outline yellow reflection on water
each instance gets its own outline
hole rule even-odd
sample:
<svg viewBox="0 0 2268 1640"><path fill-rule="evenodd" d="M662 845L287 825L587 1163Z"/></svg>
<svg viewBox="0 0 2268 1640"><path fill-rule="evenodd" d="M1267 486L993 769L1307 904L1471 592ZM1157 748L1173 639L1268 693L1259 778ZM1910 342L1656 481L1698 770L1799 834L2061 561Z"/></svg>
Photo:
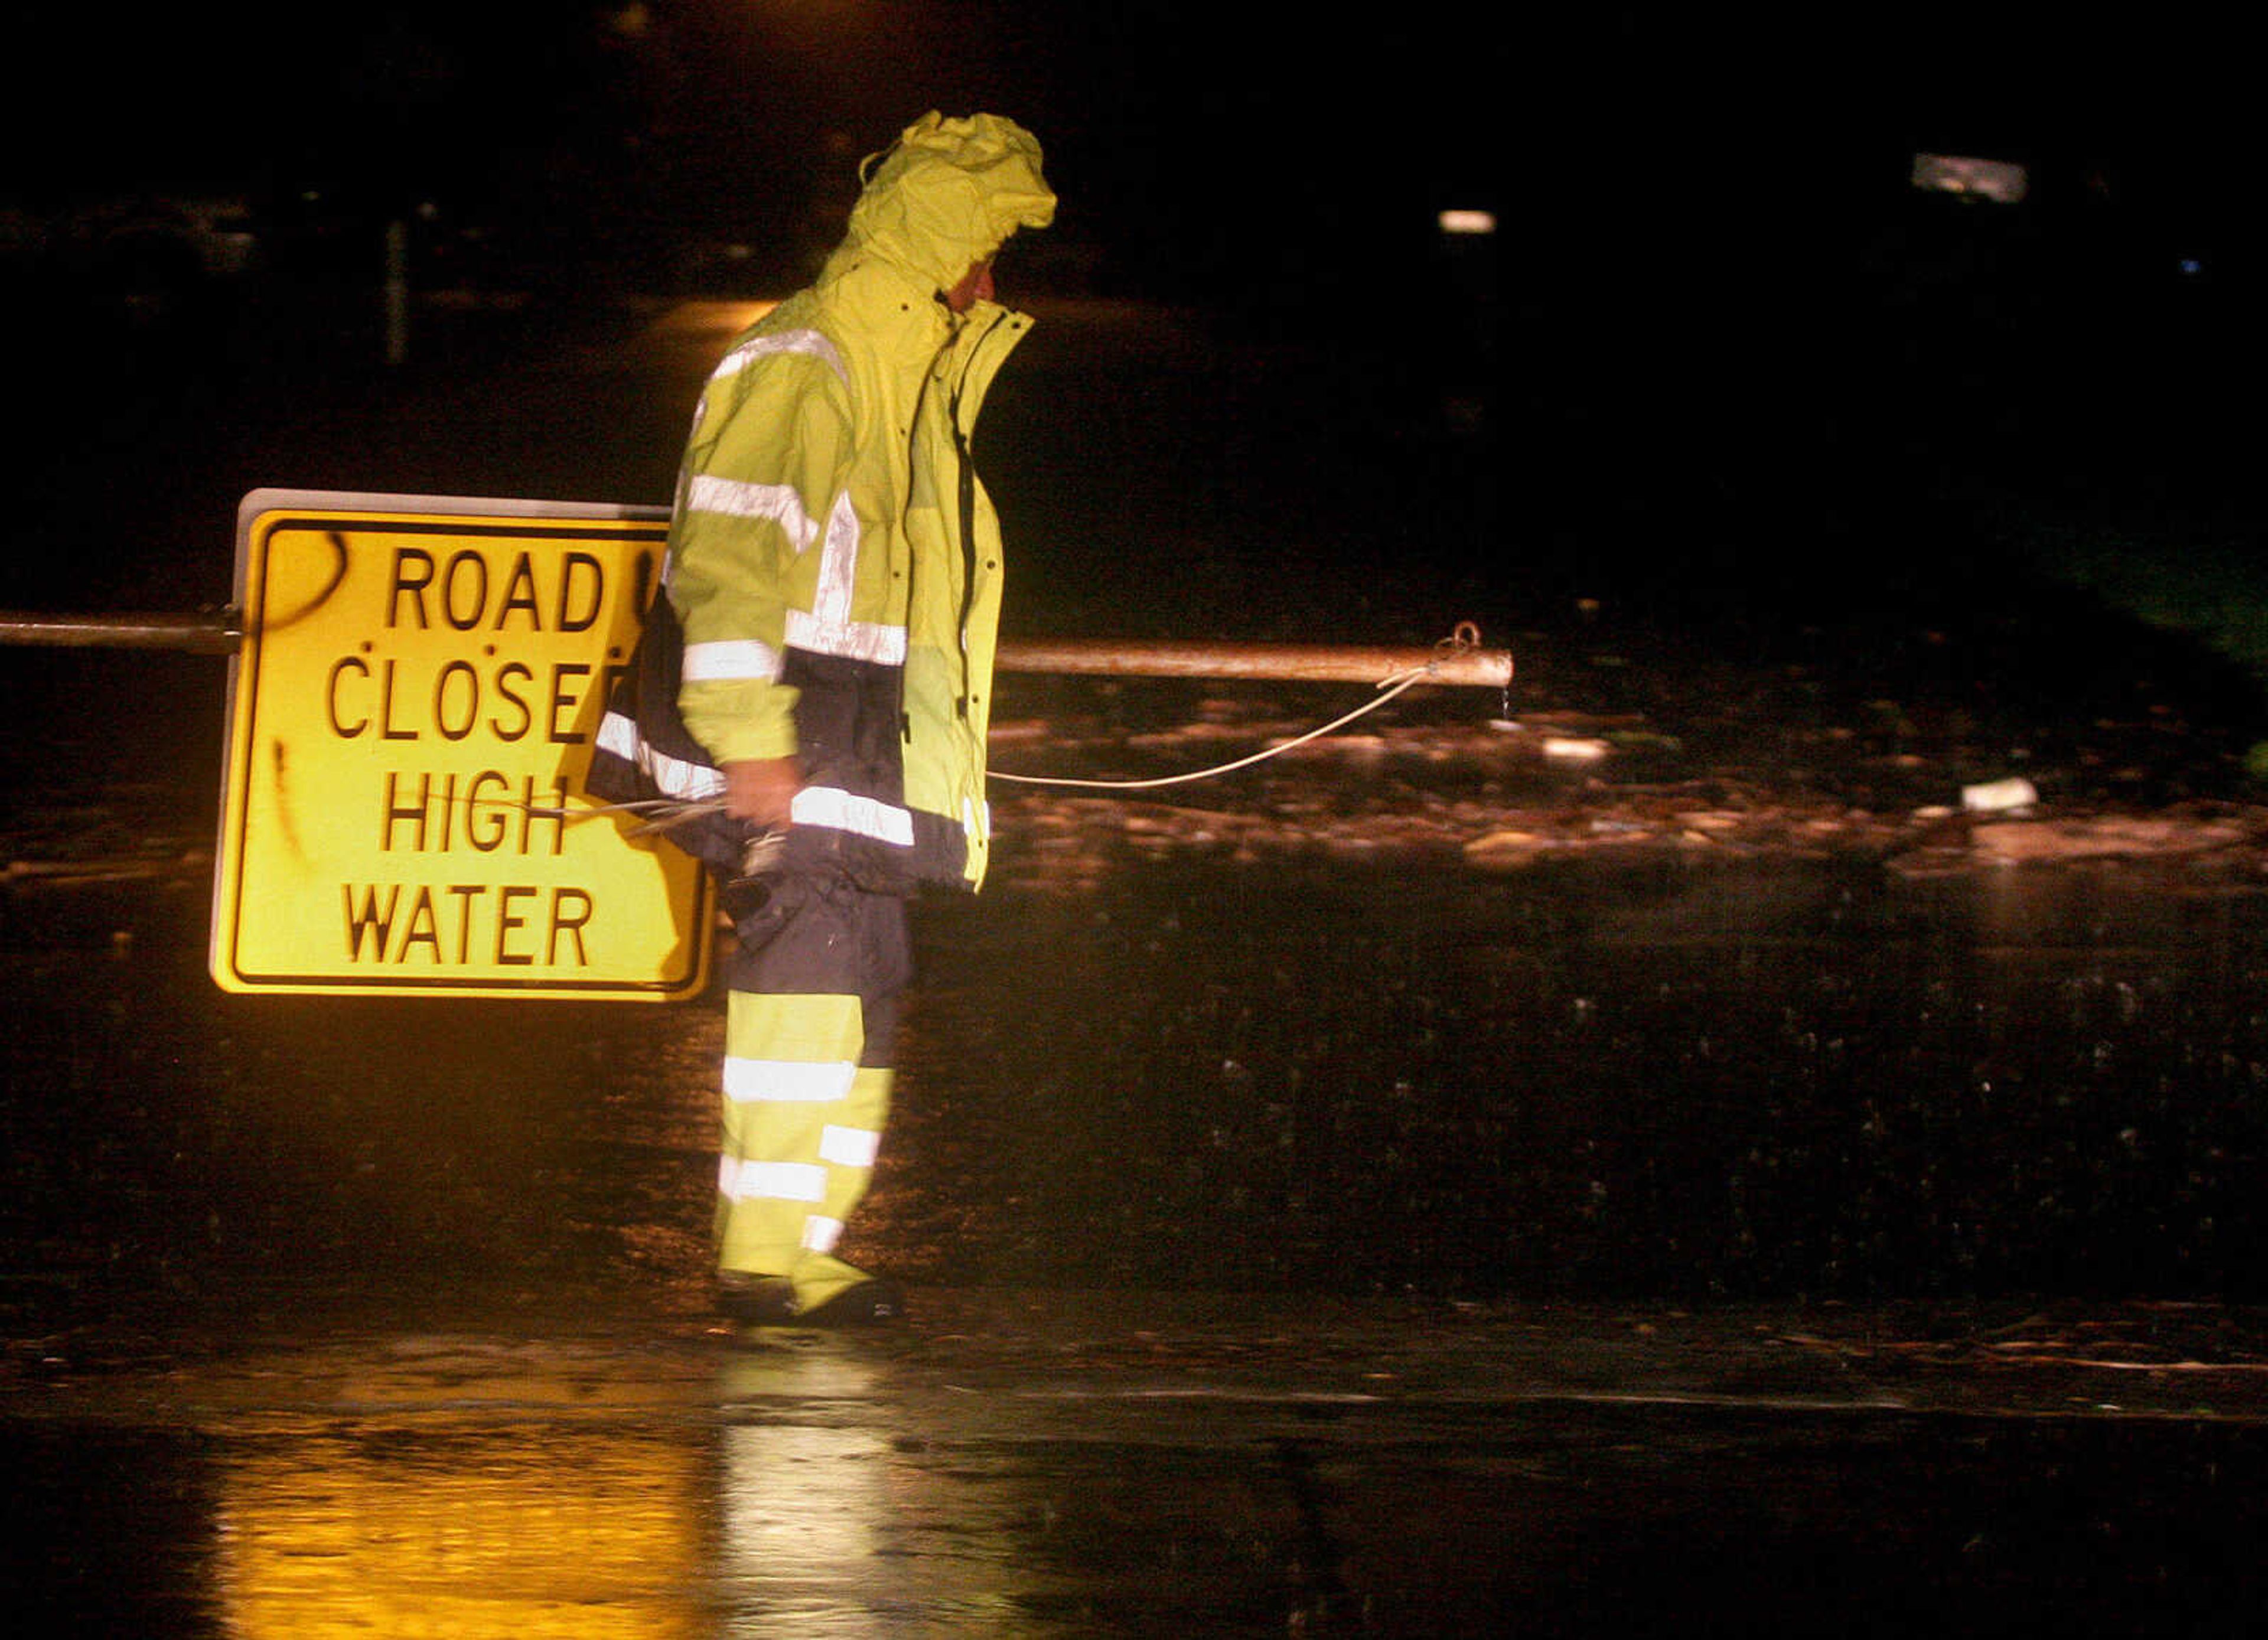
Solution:
<svg viewBox="0 0 2268 1640"><path fill-rule="evenodd" d="M243 1369L256 1407L214 1463L214 1588L224 1632L240 1640L330 1640L331 1636L446 1636L451 1640L692 1640L695 1636L794 1634L801 1640L871 1640L912 1632L1010 1640L1035 1633L1030 1604L1056 1577L1029 1554L1031 1521L1051 1514L1056 1481L975 1457L938 1432L958 1424L959 1401L914 1403L889 1351L865 1340L791 1330L736 1339L728 1351L591 1350L440 1338L277 1355Z"/></svg>
<svg viewBox="0 0 2268 1640"><path fill-rule="evenodd" d="M696 1620L703 1563L700 1442L678 1435L550 1425L504 1430L368 1428L345 1436L239 1446L225 1467L217 1519L219 1589L228 1633L252 1640L319 1640L328 1636L449 1636L455 1640L668 1640L708 1632Z"/></svg>

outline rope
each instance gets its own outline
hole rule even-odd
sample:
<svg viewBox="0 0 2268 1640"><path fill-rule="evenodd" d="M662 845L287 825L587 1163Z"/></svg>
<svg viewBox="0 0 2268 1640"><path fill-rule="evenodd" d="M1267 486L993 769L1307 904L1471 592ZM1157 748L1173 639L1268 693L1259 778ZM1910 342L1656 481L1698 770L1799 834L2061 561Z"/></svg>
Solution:
<svg viewBox="0 0 2268 1640"><path fill-rule="evenodd" d="M510 798L475 798L468 794L452 798L452 806L462 807L468 813L475 809L499 810L539 820L573 823L614 815L638 815L646 817L642 823L630 828L629 835L636 836L665 831L701 816L725 812L723 800L643 799L571 808L528 803Z"/></svg>
<svg viewBox="0 0 2268 1640"><path fill-rule="evenodd" d="M1403 693L1437 674L1443 661L1478 647L1479 633L1471 622L1462 622L1449 636L1436 643L1434 658L1424 665L1387 676L1374 687L1381 692L1373 699L1333 720L1294 738L1226 763L1198 770L1144 779L1108 780L1042 776L989 770L990 778L1023 784L1120 791L1154 789L1219 776L1283 754L1336 732L1388 704Z"/></svg>
<svg viewBox="0 0 2268 1640"><path fill-rule="evenodd" d="M992 779L1022 784L1100 790L1131 791L1160 788L1216 777L1246 769L1325 737L1382 708L1405 692L1437 675L1443 662L1479 647L1479 631L1472 622L1461 622L1448 636L1435 643L1433 659L1378 680L1374 698L1330 721L1294 738L1226 763L1179 774L1140 779L1105 780L1016 774L995 769L987 772ZM723 800L644 799L571 809L529 805L507 798L459 798L464 805L501 807L538 818L571 822L618 813L644 816L642 823L630 829L633 836L665 832L688 820L724 811Z"/></svg>
<svg viewBox="0 0 2268 1640"><path fill-rule="evenodd" d="M536 817L571 822L615 814L646 815L644 822L630 828L628 835L637 836L662 832L702 816L724 812L725 806L722 799L694 800L656 798L594 805L575 809L526 806L525 812ZM517 809L522 806L507 799L481 799L484 802L504 804Z"/></svg>

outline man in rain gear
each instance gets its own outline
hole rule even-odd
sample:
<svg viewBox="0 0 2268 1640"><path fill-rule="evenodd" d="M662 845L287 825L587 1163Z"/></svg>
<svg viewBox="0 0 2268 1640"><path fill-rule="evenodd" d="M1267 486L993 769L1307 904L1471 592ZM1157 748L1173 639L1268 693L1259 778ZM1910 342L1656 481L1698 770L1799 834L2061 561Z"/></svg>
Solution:
<svg viewBox="0 0 2268 1640"><path fill-rule="evenodd" d="M1055 213L1036 140L1011 120L927 114L866 165L847 234L816 280L738 337L704 388L680 474L663 597L655 601L635 724L610 712L593 774L634 766L666 796L722 799L729 821L680 840L719 867L739 940L724 974L729 989L718 1218L720 1304L739 1320L818 1324L885 1320L901 1311L896 1287L834 1256L844 1223L868 1185L890 1095L895 999L911 975L905 900L924 886L976 889L984 874L989 839L984 757L1003 555L996 515L970 465L968 438L990 383L1029 322L993 302L991 259L1015 230L1046 226Z"/></svg>

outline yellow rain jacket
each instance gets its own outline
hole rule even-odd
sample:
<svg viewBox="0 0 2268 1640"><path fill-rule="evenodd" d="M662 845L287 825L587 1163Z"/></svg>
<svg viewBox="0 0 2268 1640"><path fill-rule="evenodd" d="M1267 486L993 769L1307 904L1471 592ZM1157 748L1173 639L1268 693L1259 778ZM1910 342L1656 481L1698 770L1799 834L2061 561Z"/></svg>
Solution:
<svg viewBox="0 0 2268 1640"><path fill-rule="evenodd" d="M969 461L969 438L990 383L1030 321L986 300L956 317L940 298L1021 227L1043 227L1055 213L1036 140L1013 122L990 114L949 120L928 114L870 166L845 239L813 286L788 299L738 337L704 388L679 480L665 586L685 640L677 703L685 728L713 763L799 754L806 776L791 835L823 831L852 880L885 891L934 881L976 887L986 864L985 749L1003 557L997 516Z"/></svg>

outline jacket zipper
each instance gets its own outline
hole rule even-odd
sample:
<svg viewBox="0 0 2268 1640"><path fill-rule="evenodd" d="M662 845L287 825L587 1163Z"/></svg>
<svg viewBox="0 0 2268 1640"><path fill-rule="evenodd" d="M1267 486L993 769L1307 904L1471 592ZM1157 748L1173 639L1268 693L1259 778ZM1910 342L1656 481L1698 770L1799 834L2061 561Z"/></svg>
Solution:
<svg viewBox="0 0 2268 1640"><path fill-rule="evenodd" d="M958 464L958 518L964 573L962 592L956 629L961 664L958 713L965 722L969 713L968 627L973 605L976 563L975 533L976 472L969 439L961 417L961 393L967 379L984 346L1005 320L1005 313L993 319L970 346L968 355L954 379L948 408Z"/></svg>
<svg viewBox="0 0 2268 1640"><path fill-rule="evenodd" d="M967 378L983 346L1005 319L1005 315L993 319L970 345L967 357L954 375L947 408L949 428L957 460L959 542L963 562L963 585L955 632L960 664L960 677L956 697L956 714L966 722L969 710L968 624L973 604L976 567L974 535L976 480L973 455L961 419L961 392ZM924 372L921 398L917 401L908 438L909 471L918 460L922 408L932 383L930 373ZM915 559L909 555L907 570L909 620L914 608ZM909 743L912 737L910 714L900 708L902 739Z"/></svg>

